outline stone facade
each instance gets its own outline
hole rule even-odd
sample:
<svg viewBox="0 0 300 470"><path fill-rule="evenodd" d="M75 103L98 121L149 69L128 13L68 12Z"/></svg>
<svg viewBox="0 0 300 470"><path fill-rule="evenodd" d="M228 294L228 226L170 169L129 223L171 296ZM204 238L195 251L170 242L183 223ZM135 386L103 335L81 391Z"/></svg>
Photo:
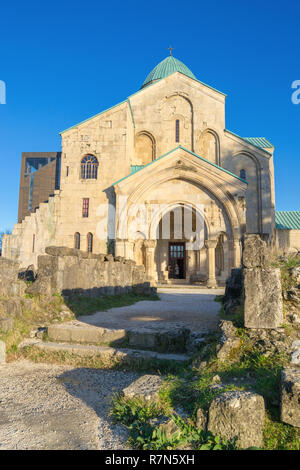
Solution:
<svg viewBox="0 0 300 470"><path fill-rule="evenodd" d="M206 282L213 288L217 282L224 282L232 268L239 267L241 260L241 240L244 232L260 233L270 241L274 233L274 190L273 147L261 148L225 129L225 94L177 71L148 86L144 87L125 101L61 133L62 141L60 189L33 213L15 226L11 236L4 236L3 256L20 261L23 266L36 265L48 245L75 247L74 235L82 251L92 249L93 253L106 253L108 245L114 246L116 254L131 259L144 266L151 282L170 282L170 244L182 243L184 250L184 264L179 275L182 282ZM170 237L165 238L157 235L164 218L181 211L184 205L189 207L192 219L202 223L203 243L196 249L190 249L188 244L195 235L194 231L178 235L171 221ZM86 155L91 155L98 160L98 178L82 178L81 163ZM144 223L133 221L137 206L144 207ZM88 216L83 217L83 200L88 200ZM153 204L165 207L162 211L153 210Z"/></svg>

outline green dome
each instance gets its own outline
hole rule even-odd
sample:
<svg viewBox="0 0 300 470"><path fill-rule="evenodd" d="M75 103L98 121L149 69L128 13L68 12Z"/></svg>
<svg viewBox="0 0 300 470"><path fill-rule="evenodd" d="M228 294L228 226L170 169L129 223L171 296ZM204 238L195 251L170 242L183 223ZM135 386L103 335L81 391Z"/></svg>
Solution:
<svg viewBox="0 0 300 470"><path fill-rule="evenodd" d="M196 78L189 68L179 60L172 56L168 56L168 57L158 64L149 74L143 84L141 88L142 88L158 80L166 77L176 72L180 72L185 75L191 78L196 79Z"/></svg>

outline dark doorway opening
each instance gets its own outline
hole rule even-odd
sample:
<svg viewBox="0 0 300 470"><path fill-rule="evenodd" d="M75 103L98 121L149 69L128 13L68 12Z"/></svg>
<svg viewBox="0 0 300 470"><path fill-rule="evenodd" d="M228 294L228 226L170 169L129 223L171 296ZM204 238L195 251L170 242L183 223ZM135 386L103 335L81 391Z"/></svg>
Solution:
<svg viewBox="0 0 300 470"><path fill-rule="evenodd" d="M185 279L185 267L186 263L185 242L169 242L169 265L168 263L169 277L171 279Z"/></svg>

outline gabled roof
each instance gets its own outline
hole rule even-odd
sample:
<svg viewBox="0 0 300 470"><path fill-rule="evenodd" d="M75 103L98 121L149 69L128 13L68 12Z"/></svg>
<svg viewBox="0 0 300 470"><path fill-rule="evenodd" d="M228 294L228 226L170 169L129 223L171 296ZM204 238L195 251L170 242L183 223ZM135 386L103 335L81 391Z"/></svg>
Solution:
<svg viewBox="0 0 300 470"><path fill-rule="evenodd" d="M275 213L275 217L276 229L286 229L291 230L293 229L300 230L300 211L276 211Z"/></svg>
<svg viewBox="0 0 300 470"><path fill-rule="evenodd" d="M162 159L168 155L179 149L181 149L196 157L218 169L230 175L243 182L244 183L249 184L245 180L239 177L228 170L227 170L216 164L215 164L191 151L180 145L175 148L158 158L143 166L137 165L132 165L131 168L130 174L129 174L112 184L112 186L114 186L133 175L147 167L157 162L157 161Z"/></svg>
<svg viewBox="0 0 300 470"><path fill-rule="evenodd" d="M264 149L265 148L270 148L274 147L266 138L262 137L243 137L243 139L252 144L256 146Z"/></svg>
<svg viewBox="0 0 300 470"><path fill-rule="evenodd" d="M270 155L272 155L268 150L267 152L266 148L274 148L273 144L270 143L266 138L262 137L242 137L235 133L227 129L225 129L225 131L246 142L247 143L256 147Z"/></svg>

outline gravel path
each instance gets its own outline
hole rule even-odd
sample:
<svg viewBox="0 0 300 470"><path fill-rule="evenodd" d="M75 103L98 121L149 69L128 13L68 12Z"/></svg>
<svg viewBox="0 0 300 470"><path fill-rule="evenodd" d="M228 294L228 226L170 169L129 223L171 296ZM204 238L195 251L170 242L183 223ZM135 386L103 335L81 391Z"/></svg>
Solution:
<svg viewBox="0 0 300 470"><path fill-rule="evenodd" d="M110 408L110 403L112 395L130 384L140 376L134 373L115 371L108 371L47 364L36 364L21 360L17 362L0 365L0 450L9 449L31 449L35 450L54 449L66 449L70 450L89 449L126 449L127 431L123 426L114 426L107 415Z"/></svg>

